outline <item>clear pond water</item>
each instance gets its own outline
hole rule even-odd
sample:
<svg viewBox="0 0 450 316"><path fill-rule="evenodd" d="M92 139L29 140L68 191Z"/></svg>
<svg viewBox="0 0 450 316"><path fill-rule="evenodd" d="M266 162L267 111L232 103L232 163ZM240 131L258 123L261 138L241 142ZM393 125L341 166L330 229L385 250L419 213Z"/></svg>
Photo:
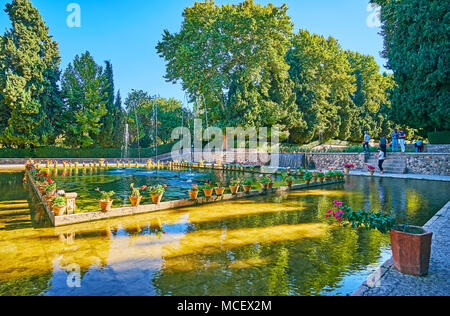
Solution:
<svg viewBox="0 0 450 316"><path fill-rule="evenodd" d="M338 199L358 208L407 210L411 224L424 225L449 199L450 183L426 181L355 177L346 178L346 183L308 190L222 203L57 228L46 227L45 217L22 182L23 173L0 173L0 295L251 295L350 295L379 264L390 256L389 237L378 232L343 228L325 221L324 216L333 200ZM67 177L67 186L78 189L78 184ZM86 192L90 192L96 181L89 181ZM197 181L204 180L201 174Z"/></svg>

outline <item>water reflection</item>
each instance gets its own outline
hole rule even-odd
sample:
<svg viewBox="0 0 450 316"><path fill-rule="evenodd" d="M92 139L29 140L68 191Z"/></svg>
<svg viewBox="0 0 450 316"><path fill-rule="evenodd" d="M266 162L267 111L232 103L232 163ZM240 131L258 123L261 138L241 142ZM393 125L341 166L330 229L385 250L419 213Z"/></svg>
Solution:
<svg viewBox="0 0 450 316"><path fill-rule="evenodd" d="M209 295L343 295L351 293L374 270L374 263L383 261L389 254L389 237L379 233L346 229L330 224L323 219L333 200L339 199L355 207L386 208L398 211L406 208L414 224L422 225L447 202L449 185L444 183L349 177L345 185L338 185L315 190L297 191L282 195L227 202L187 209L175 210L57 228L43 227L42 214L21 183L22 174L0 174L0 202L0 295Z"/></svg>

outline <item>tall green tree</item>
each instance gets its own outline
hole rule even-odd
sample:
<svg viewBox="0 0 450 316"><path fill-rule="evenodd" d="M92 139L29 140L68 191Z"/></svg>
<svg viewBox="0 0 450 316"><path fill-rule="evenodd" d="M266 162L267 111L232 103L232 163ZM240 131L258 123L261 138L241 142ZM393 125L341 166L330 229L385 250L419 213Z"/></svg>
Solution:
<svg viewBox="0 0 450 316"><path fill-rule="evenodd" d="M9 15L12 25L0 39L0 108L1 112L0 135L0 142L4 145L10 147L21 147L45 145L55 139L55 114L61 110L61 105L57 83L59 79L59 67L60 61L58 45L49 34L49 30L38 11L29 0L14 0L6 6L5 12Z"/></svg>
<svg viewBox="0 0 450 316"><path fill-rule="evenodd" d="M449 78L450 70L449 66L450 46L450 1L424 0L374 0L370 2L381 5L382 34L385 38L383 56L388 59L387 67L393 70L396 83L392 97L392 105L394 118L398 123L407 124L422 131L424 135L429 131L440 130L450 130L450 82Z"/></svg>
<svg viewBox="0 0 450 316"><path fill-rule="evenodd" d="M322 36L311 34L305 30L300 30L292 39L292 47L287 54L286 58L290 68L289 73L294 83L294 89L296 97L297 110L301 113L306 124L306 128L296 128L291 130L290 141L297 143L306 143L319 138L325 141L332 138L338 138L344 140L350 138L351 128L351 123L356 112L355 106L351 97L356 92L355 78L351 73L350 65L347 56L335 39L331 37L326 39Z"/></svg>
<svg viewBox="0 0 450 316"><path fill-rule="evenodd" d="M247 0L239 4L218 6L212 1L197 2L191 7L187 7L183 14L184 20L178 33L173 34L166 30L161 41L157 45L158 52L167 62L166 79L171 82L181 82L190 99L196 106L196 112L208 117L210 125L226 126L278 124L283 127L301 120L300 116L294 119L289 115L295 115L295 96L292 90L292 83L288 74L289 67L286 63L284 57L289 47L293 25L287 13L287 5L276 7L271 4L265 6L257 5L251 0Z"/></svg>
<svg viewBox="0 0 450 316"><path fill-rule="evenodd" d="M372 137L377 138L383 135L388 136L394 127L393 123L390 119L391 106L389 98L390 92L394 86L394 82L391 75L381 74L380 69L373 56L365 55L355 52L348 51L346 52L351 69L351 74L356 78L356 90L352 98L356 108L355 116L352 122L350 141L360 141L364 131L368 131Z"/></svg>
<svg viewBox="0 0 450 316"><path fill-rule="evenodd" d="M113 67L110 61L105 61L104 77L106 78L106 84L104 88L107 115L103 116L101 123L102 124L100 134L99 133L97 144L103 147L119 147L120 145L119 139L123 139L123 127L125 115L122 108L120 94L119 92L116 99L115 96L115 89L114 82Z"/></svg>
<svg viewBox="0 0 450 316"><path fill-rule="evenodd" d="M66 110L64 114L65 138L66 144L72 147L80 147L84 148L94 146L99 134L102 125L101 120L107 113L106 102L108 95L106 88L108 85L108 81L103 72L103 68L95 62L89 51L83 54L75 57L73 62L69 64L62 77L62 94L64 99Z"/></svg>

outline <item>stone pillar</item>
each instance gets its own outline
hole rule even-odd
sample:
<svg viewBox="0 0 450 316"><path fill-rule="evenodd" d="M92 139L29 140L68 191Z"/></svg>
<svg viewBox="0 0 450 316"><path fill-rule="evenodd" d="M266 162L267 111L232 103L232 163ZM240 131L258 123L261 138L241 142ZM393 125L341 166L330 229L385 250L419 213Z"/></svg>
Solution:
<svg viewBox="0 0 450 316"><path fill-rule="evenodd" d="M67 215L70 215L75 213L76 207L76 203L77 193L67 193L66 192L65 197L67 201L66 207L67 205Z"/></svg>

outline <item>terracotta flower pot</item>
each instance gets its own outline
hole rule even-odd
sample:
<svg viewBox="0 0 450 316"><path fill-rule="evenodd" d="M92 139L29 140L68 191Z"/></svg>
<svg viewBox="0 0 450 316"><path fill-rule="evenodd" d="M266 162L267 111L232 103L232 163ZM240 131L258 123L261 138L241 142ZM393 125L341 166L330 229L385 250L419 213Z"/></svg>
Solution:
<svg viewBox="0 0 450 316"><path fill-rule="evenodd" d="M213 193L213 189L204 189L203 191L206 197L208 198L212 197Z"/></svg>
<svg viewBox="0 0 450 316"><path fill-rule="evenodd" d="M424 232L421 234L414 234L391 230L390 233L394 265L398 271L405 274L409 274L418 276L422 276L428 274L432 240L433 233L419 227L411 226L409 227Z"/></svg>
<svg viewBox="0 0 450 316"><path fill-rule="evenodd" d="M129 199L133 207L138 206L139 206L142 199L142 196L129 196Z"/></svg>
<svg viewBox="0 0 450 316"><path fill-rule="evenodd" d="M349 174L350 172L350 168L344 168L344 170L345 174Z"/></svg>
<svg viewBox="0 0 450 316"><path fill-rule="evenodd" d="M196 200L198 196L199 191L194 191L190 190L189 192L190 198L190 200Z"/></svg>
<svg viewBox="0 0 450 316"><path fill-rule="evenodd" d="M111 210L113 202L111 199L110 201L104 200L100 200L99 202L101 209L102 212L106 212Z"/></svg>
<svg viewBox="0 0 450 316"><path fill-rule="evenodd" d="M237 194L237 193L239 189L239 185L234 185L236 186L229 186L230 190L232 194Z"/></svg>
<svg viewBox="0 0 450 316"><path fill-rule="evenodd" d="M246 193L250 192L251 188L251 185L244 185L243 188L245 193Z"/></svg>
<svg viewBox="0 0 450 316"><path fill-rule="evenodd" d="M272 182L268 184L268 188L271 189L273 188L274 184L273 182Z"/></svg>
<svg viewBox="0 0 450 316"><path fill-rule="evenodd" d="M262 188L263 189L267 189L268 187L268 183L260 183L260 184Z"/></svg>
<svg viewBox="0 0 450 316"><path fill-rule="evenodd" d="M306 185L307 184L310 184L311 180L305 180Z"/></svg>
<svg viewBox="0 0 450 316"><path fill-rule="evenodd" d="M319 182L324 182L324 178L321 177L319 178L318 179Z"/></svg>
<svg viewBox="0 0 450 316"><path fill-rule="evenodd" d="M64 214L66 210L66 206L54 206L53 205L52 210L55 215L56 216L60 216L64 215Z"/></svg>
<svg viewBox="0 0 450 316"><path fill-rule="evenodd" d="M369 175L372 176L374 175L374 171L369 171Z"/></svg>
<svg viewBox="0 0 450 316"><path fill-rule="evenodd" d="M286 181L287 184L290 188L293 184L293 181Z"/></svg>
<svg viewBox="0 0 450 316"><path fill-rule="evenodd" d="M151 196L153 204L159 204L161 201L163 197L163 194L151 194Z"/></svg>
<svg viewBox="0 0 450 316"><path fill-rule="evenodd" d="M312 177L311 182L313 183L317 182L317 177Z"/></svg>
<svg viewBox="0 0 450 316"><path fill-rule="evenodd" d="M216 188L214 189L217 196L222 196L225 190L225 188L223 187L219 188Z"/></svg>

